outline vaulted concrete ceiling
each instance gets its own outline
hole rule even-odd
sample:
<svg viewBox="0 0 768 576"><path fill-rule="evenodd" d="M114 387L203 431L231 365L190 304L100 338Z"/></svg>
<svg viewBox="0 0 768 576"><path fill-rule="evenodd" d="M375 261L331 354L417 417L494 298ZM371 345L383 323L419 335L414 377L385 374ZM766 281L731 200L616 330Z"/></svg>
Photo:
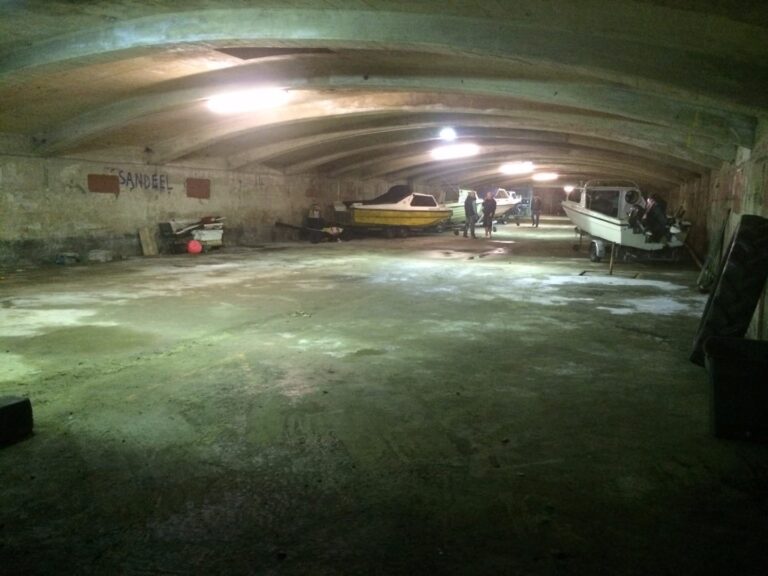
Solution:
<svg viewBox="0 0 768 576"><path fill-rule="evenodd" d="M242 170L270 168L291 173L314 172L338 176L421 180L450 185L508 185L528 178L499 175L500 163L527 159L569 181L600 177L625 177L652 188L666 189L733 159L738 147L752 147L758 117L768 114L768 12L764 1L660 0L522 0L511 2L496 0L307 0L151 2L41 0L0 2L0 130L18 153L213 166ZM214 95L267 85L288 89L291 99L282 107L233 115L216 115L204 105ZM454 126L461 140L480 144L481 154L465 160L435 162L429 154L443 126Z"/></svg>

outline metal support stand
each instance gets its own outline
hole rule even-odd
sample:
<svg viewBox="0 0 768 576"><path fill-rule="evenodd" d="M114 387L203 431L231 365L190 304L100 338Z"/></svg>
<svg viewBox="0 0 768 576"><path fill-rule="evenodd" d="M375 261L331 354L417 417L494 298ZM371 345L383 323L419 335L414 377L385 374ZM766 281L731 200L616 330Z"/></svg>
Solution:
<svg viewBox="0 0 768 576"><path fill-rule="evenodd" d="M616 244L614 243L615 244L611 244L611 252L609 266L609 270L608 275L612 275L613 271L615 255L616 251Z"/></svg>

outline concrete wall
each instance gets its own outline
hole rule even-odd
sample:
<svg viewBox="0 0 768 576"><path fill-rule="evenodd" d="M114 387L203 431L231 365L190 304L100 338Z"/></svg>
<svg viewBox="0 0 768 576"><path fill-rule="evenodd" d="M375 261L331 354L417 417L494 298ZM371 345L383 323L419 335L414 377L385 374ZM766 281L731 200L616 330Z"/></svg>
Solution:
<svg viewBox="0 0 768 576"><path fill-rule="evenodd" d="M6 265L23 262L52 261L60 252L76 252L84 255L89 249L106 248L124 256L140 254L137 229L147 226L157 229L157 223L175 218L197 218L208 214L226 217L224 243L246 245L295 238L293 231L273 227L276 220L300 225L311 203L316 202L322 206L328 219L332 216L331 205L334 200L369 198L386 191L390 184L383 181L334 180L310 175L289 176L264 168L263 173L243 173L212 169L198 169L176 166L153 166L137 163L117 163L0 155L0 262ZM118 193L97 193L89 190L88 174L117 175L120 184ZM210 199L202 199L187 197L186 178L210 179Z"/></svg>
<svg viewBox="0 0 768 576"><path fill-rule="evenodd" d="M742 215L755 214L768 218L768 119L763 119L758 126L758 134L754 148L749 153L748 158L742 153L740 162L723 165L720 170L712 173L711 177L688 182L671 196L670 206L681 204L688 209L686 217L695 223L689 238L692 246L703 259L722 245L726 247ZM768 339L768 320L765 313L767 295L765 291L746 336L753 338Z"/></svg>

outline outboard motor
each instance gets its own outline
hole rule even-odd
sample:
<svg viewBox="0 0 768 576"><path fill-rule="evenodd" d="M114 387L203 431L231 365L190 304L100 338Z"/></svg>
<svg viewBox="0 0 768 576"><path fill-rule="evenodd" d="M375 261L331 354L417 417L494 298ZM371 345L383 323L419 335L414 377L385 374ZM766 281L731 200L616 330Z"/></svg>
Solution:
<svg viewBox="0 0 768 576"><path fill-rule="evenodd" d="M633 189L626 192L624 199L626 205L628 224L634 233L641 233L645 231L642 221L645 211L645 201L638 190Z"/></svg>
<svg viewBox="0 0 768 576"><path fill-rule="evenodd" d="M644 229L641 222L643 215L644 210L641 206L634 204L630 209L627 216L629 225L634 233L641 233Z"/></svg>

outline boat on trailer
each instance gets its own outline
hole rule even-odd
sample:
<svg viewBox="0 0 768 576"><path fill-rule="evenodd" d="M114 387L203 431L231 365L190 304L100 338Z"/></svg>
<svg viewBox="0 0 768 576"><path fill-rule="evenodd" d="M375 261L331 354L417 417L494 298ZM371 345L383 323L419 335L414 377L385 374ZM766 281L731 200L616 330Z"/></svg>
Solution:
<svg viewBox="0 0 768 576"><path fill-rule="evenodd" d="M494 195L497 204L495 216L495 220L504 222L507 219L511 211L519 205L522 199L516 192L498 188ZM466 199L471 190L463 189L459 189L458 194L458 199L445 204L446 208L450 209L452 212L450 220L452 224L463 224L466 220L464 205ZM482 216L482 206L484 198L477 194L476 207L477 215Z"/></svg>
<svg viewBox="0 0 768 576"><path fill-rule="evenodd" d="M456 192L445 194L451 199L445 203L445 208L451 210L450 220L451 224L463 224L466 220L464 205L464 203L468 195L475 190L463 189L458 189L458 197L455 196Z"/></svg>
<svg viewBox="0 0 768 576"><path fill-rule="evenodd" d="M367 201L334 202L335 217L338 223L345 226L374 230L383 230L388 235L407 235L408 231L435 228L451 217L451 210L438 204L434 196L428 194L414 193L407 185L397 185L390 188L385 194Z"/></svg>
<svg viewBox="0 0 768 576"><path fill-rule="evenodd" d="M511 215L517 216L517 210L523 198L514 191L508 191L500 187L496 192L494 197L497 203L497 206L495 216L498 221L502 223L506 223Z"/></svg>
<svg viewBox="0 0 768 576"><path fill-rule="evenodd" d="M683 212L679 210L673 217L666 214L666 202L655 194L647 198L635 183L624 181L594 180L572 190L562 204L565 213L575 225L578 232L590 236L589 259L598 263L607 253L608 245L613 245L624 258L665 259L675 260L679 258L690 224L682 220Z"/></svg>

